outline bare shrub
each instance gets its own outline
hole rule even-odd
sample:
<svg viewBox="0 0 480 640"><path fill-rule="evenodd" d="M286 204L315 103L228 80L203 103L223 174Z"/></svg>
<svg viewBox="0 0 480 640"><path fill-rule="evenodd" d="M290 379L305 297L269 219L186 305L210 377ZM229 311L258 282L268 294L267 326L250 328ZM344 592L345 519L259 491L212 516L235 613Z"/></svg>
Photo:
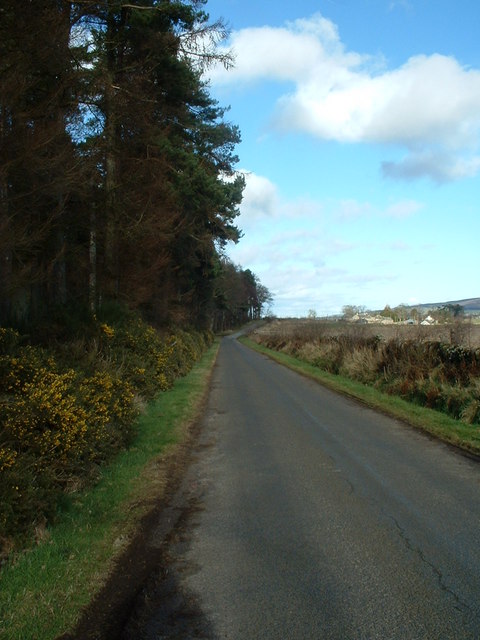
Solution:
<svg viewBox="0 0 480 640"><path fill-rule="evenodd" d="M326 370L331 373L338 374L343 359L342 346L337 339L329 339L321 343L321 355L317 365L321 368Z"/></svg>
<svg viewBox="0 0 480 640"><path fill-rule="evenodd" d="M297 354L298 350L294 341L292 340L284 341L282 340L279 344L278 350L281 352L286 353L286 354L295 356Z"/></svg>
<svg viewBox="0 0 480 640"><path fill-rule="evenodd" d="M441 409L443 404L442 387L432 376L429 379L417 382L417 391L418 389L417 397L420 404L432 409Z"/></svg>
<svg viewBox="0 0 480 640"><path fill-rule="evenodd" d="M315 366L321 357L322 350L319 344L311 342L306 342L298 351L298 357L303 360Z"/></svg>
<svg viewBox="0 0 480 640"><path fill-rule="evenodd" d="M327 333L327 324L316 320L309 320L299 326L299 333L303 341L310 342L315 342L323 339Z"/></svg>
<svg viewBox="0 0 480 640"><path fill-rule="evenodd" d="M446 413L457 419L461 418L462 414L467 407L471 400L469 391L459 386L451 386L443 385L444 409Z"/></svg>
<svg viewBox="0 0 480 640"><path fill-rule="evenodd" d="M476 424L480 423L480 399L473 399L465 406L461 413L461 419L465 422L469 424Z"/></svg>
<svg viewBox="0 0 480 640"><path fill-rule="evenodd" d="M344 355L343 361L340 370L341 374L364 383L373 383L378 377L379 366L381 359L381 354L378 350L367 347L360 347Z"/></svg>

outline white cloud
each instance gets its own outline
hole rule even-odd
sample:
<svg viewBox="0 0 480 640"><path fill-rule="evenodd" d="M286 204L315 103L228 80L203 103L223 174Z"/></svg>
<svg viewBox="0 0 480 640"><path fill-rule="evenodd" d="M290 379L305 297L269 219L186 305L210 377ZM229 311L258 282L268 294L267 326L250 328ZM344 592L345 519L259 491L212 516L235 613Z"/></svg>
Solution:
<svg viewBox="0 0 480 640"><path fill-rule="evenodd" d="M386 217L403 219L409 217L413 215L422 209L424 205L418 201L412 200L405 200L394 203L386 208L383 214Z"/></svg>
<svg viewBox="0 0 480 640"><path fill-rule="evenodd" d="M338 220L348 221L372 215L373 211L373 208L371 204L367 202L359 202L356 200L350 199L348 200L344 200L340 202L336 216Z"/></svg>
<svg viewBox="0 0 480 640"><path fill-rule="evenodd" d="M409 0L391 0L389 7L389 10L392 11L398 7L399 7L407 11L408 11L412 10L412 6Z"/></svg>
<svg viewBox="0 0 480 640"><path fill-rule="evenodd" d="M250 219L262 216L272 216L278 211L279 205L279 199L276 186L267 178L248 171L239 171L244 174L246 183L241 208L243 214Z"/></svg>
<svg viewBox="0 0 480 640"><path fill-rule="evenodd" d="M240 226L258 227L263 224L270 225L270 218L282 218L283 220L304 219L310 218L319 220L323 211L321 203L302 197L294 200L289 200L281 197L278 186L266 177L247 170L242 169L238 172L243 174L245 178L245 188L243 194L243 199L240 207L241 217L239 222Z"/></svg>
<svg viewBox="0 0 480 640"><path fill-rule="evenodd" d="M418 56L411 58L401 68L369 80L369 85L376 88L376 104L372 110L370 123L361 134L365 139L377 142L399 143L414 147L419 143L435 144L441 142L450 147L463 146L470 143L473 135L478 135L480 122L479 116L480 102L480 71L463 69L455 59L437 54L430 56Z"/></svg>
<svg viewBox="0 0 480 640"><path fill-rule="evenodd" d="M235 67L230 71L219 65L209 71L209 80L217 85L245 83L268 79L279 81L289 81L296 84L309 80L312 76L316 76L328 86L334 79L336 74L342 74L344 69L357 66L366 58L355 53L346 53L339 37L336 25L317 13L309 19L301 19L291 22L280 28L266 26L248 28L232 33L230 44L225 50L230 49L235 57Z"/></svg>
<svg viewBox="0 0 480 640"><path fill-rule="evenodd" d="M285 130L294 129L303 131L323 139L354 143L359 142L391 144L398 144L414 150L418 145L443 144L448 150L470 145L473 137L478 137L480 122L480 72L475 70L465 70L452 58L435 55L430 57L420 56L412 58L401 68L378 75L343 68L341 76L334 79L326 86L324 79L319 80L316 76L297 84L295 92L280 99L275 118L277 125Z"/></svg>
<svg viewBox="0 0 480 640"><path fill-rule="evenodd" d="M460 157L456 157L444 152L435 152L430 149L420 153L412 153L399 162L382 162L382 171L385 177L410 181L425 176L438 183L443 183L464 178L474 177L480 171L480 156L476 155Z"/></svg>
<svg viewBox="0 0 480 640"><path fill-rule="evenodd" d="M319 14L289 23L281 28L265 27L244 29L233 33L231 43L236 56L236 67L228 73L219 68L212 71L211 80L214 84L240 84L261 80L268 80L291 83L293 89L278 98L274 111L273 126L284 131L301 131L321 139L352 143L376 143L401 146L408 150L408 156L401 163L385 162L382 168L386 176L408 180L424 176L439 182L475 175L480 169L480 158L475 154L479 144L480 122L480 70L462 67L455 58L438 54L413 56L397 69L387 70L383 60L347 51L340 39L336 25Z"/></svg>
<svg viewBox="0 0 480 640"><path fill-rule="evenodd" d="M400 241L395 241L397 242L390 243L389 248L393 251L403 251L401 252L407 251L411 251L411 246L404 242Z"/></svg>
<svg viewBox="0 0 480 640"><path fill-rule="evenodd" d="M382 210L378 209L368 202L360 202L356 200L351 199L340 201L335 216L337 220L344 222L350 222L357 219L364 218L378 217L403 219L412 216L423 208L423 204L415 200L403 200L393 203Z"/></svg>

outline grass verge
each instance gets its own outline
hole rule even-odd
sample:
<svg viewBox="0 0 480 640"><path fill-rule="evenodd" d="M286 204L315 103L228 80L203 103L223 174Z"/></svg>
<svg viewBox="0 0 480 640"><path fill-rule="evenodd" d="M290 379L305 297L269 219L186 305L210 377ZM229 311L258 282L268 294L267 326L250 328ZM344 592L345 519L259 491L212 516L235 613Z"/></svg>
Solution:
<svg viewBox="0 0 480 640"><path fill-rule="evenodd" d="M216 341L187 376L176 381L172 389L163 393L150 404L139 419L138 435L129 450L119 455L111 465L101 471L100 481L93 489L70 497L63 506L55 525L44 533L43 541L32 549L15 558L2 569L0 591L0 638L11 640L52 640L75 626L83 607L88 604L103 585L116 558L124 548L142 517L151 506L153 497L159 496L166 481L159 468L159 462L175 444L184 441L191 425L200 411L220 343Z"/></svg>
<svg viewBox="0 0 480 640"><path fill-rule="evenodd" d="M449 444L453 445L467 452L480 456L480 430L478 426L468 424L455 420L440 412L419 406L395 396L383 393L374 388L342 376L329 373L294 357L262 346L246 337L241 337L240 341L247 346L266 355L281 364L303 375L315 380L334 391L350 396L373 408L405 422L414 427L422 430Z"/></svg>

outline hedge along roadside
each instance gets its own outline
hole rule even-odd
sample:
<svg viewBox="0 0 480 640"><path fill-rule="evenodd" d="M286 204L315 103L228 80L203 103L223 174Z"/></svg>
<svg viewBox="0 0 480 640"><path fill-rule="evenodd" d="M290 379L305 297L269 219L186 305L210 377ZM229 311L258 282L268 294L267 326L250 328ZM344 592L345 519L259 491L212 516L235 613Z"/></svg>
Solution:
<svg viewBox="0 0 480 640"><path fill-rule="evenodd" d="M55 518L58 506L68 495L96 481L99 469L119 452L129 446L136 433L135 420L144 405L159 392L170 388L176 379L186 374L213 340L213 335L208 332L174 330L158 332L133 312L107 308L99 318L92 316L83 324L81 333L59 340L57 326L52 341L31 330L38 344L31 344L31 336L22 336L11 328L0 328L0 560L12 551L30 545Z"/></svg>
<svg viewBox="0 0 480 640"><path fill-rule="evenodd" d="M191 426L201 410L220 342L216 341L186 376L177 380L171 390L163 393L150 403L138 421L137 435L128 451L120 453L113 463L103 469L99 483L91 490L76 494L64 507L61 514L42 542L3 568L0 598L0 636L14 640L51 640L73 628L78 620L83 607L88 604L103 585L115 561L128 542L140 520L153 503L151 499L160 497L166 481L162 474L162 462L167 455L175 455L175 448L186 440Z"/></svg>
<svg viewBox="0 0 480 640"><path fill-rule="evenodd" d="M401 398L383 393L372 387L338 374L332 374L302 360L264 346L246 337L241 337L240 341L247 346L268 356L283 365L303 375L315 380L334 391L347 395L356 399L375 409L401 420L409 425L426 432L449 444L453 445L476 456L480 456L480 431L477 425L467 424L454 419L440 412L413 404Z"/></svg>

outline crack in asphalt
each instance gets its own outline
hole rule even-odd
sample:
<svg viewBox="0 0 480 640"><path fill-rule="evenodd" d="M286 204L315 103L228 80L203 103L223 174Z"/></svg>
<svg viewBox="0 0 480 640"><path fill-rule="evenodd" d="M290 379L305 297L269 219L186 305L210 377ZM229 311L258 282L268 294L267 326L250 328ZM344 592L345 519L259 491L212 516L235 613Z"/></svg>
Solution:
<svg viewBox="0 0 480 640"><path fill-rule="evenodd" d="M382 511L383 515L392 521L397 529L401 538L405 544L408 550L413 552L420 558L421 562L430 568L437 579L441 590L451 595L455 600L457 604L456 609L460 611L468 610L469 612L474 613L472 608L464 601L460 598L458 594L445 583L444 577L440 569L427 559L423 551L419 547L414 545L404 529L395 517Z"/></svg>

